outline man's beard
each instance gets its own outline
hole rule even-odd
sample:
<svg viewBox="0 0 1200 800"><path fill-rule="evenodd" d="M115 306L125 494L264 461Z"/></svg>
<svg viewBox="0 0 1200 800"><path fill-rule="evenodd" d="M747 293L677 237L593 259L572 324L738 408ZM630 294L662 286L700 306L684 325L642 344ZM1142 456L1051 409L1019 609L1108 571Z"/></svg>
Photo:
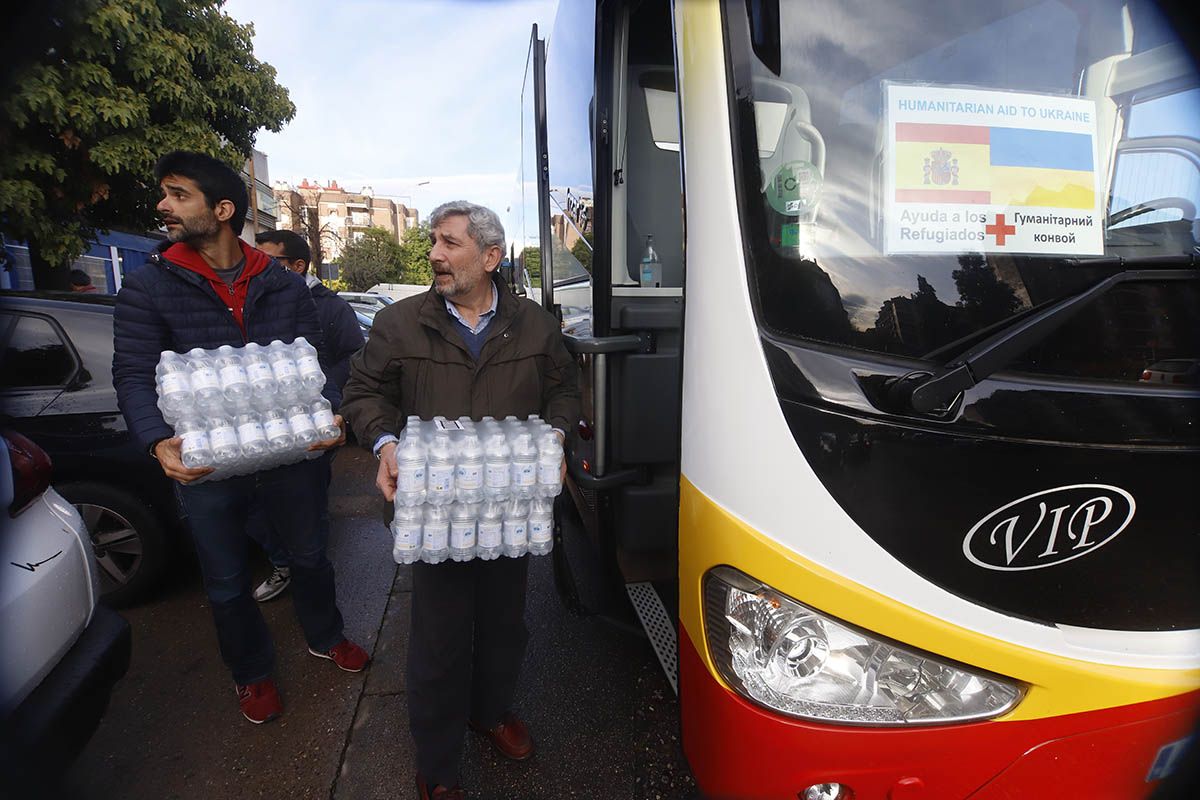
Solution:
<svg viewBox="0 0 1200 800"><path fill-rule="evenodd" d="M475 289L478 284L478 280L471 280L471 278L466 276L456 275L451 272L447 272L439 274L435 273L434 284L434 289L440 296L450 299L469 294ZM444 288L439 284L437 279L442 274L449 276L451 280L450 284Z"/></svg>
<svg viewBox="0 0 1200 800"><path fill-rule="evenodd" d="M219 232L219 223L214 214L206 217L199 216L188 218L175 218L178 222L177 227L168 229L168 239L173 242L182 242L192 244L215 237Z"/></svg>

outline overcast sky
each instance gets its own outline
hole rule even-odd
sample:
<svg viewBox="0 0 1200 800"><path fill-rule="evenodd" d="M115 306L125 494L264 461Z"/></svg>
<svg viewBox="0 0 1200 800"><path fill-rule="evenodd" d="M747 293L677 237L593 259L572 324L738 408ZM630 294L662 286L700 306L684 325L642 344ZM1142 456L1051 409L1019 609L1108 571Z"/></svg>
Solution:
<svg viewBox="0 0 1200 800"><path fill-rule="evenodd" d="M279 133L260 132L256 146L268 155L271 180L337 182L346 190L358 191L367 184L378 194L411 199L424 221L437 203L463 198L491 206L509 223L505 210L513 200L519 155L520 99L531 26L536 21L545 35L552 22L557 0L342 0L335 4L301 0L228 0L224 11L241 23L253 23L255 56L274 66L297 108L296 118Z"/></svg>

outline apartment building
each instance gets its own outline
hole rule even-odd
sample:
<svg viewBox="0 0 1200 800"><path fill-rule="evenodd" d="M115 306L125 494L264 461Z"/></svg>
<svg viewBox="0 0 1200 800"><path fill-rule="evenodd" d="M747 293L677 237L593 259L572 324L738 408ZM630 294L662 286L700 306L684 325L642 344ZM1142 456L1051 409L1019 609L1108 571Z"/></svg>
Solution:
<svg viewBox="0 0 1200 800"><path fill-rule="evenodd" d="M342 188L335 179L324 185L304 179L297 186L281 181L275 183L274 194L279 216L277 228L295 230L311 240L319 235L324 262L337 261L346 244L362 236L368 228L375 227L387 230L400 242L405 231L419 225L419 212L392 198L375 194L371 186L365 186L357 193Z"/></svg>
<svg viewBox="0 0 1200 800"><path fill-rule="evenodd" d="M248 243L253 244L256 233L272 230L278 228L278 214L276 198L270 182L267 155L256 149L252 151L252 157L246 161L241 173L248 189L250 202L247 210L246 221L240 237Z"/></svg>

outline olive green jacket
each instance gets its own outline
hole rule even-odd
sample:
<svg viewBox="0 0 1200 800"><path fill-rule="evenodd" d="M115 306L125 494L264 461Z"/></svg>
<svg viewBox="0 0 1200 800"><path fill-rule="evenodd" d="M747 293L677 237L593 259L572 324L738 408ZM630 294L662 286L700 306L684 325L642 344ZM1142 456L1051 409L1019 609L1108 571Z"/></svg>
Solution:
<svg viewBox="0 0 1200 800"><path fill-rule="evenodd" d="M433 290L397 302L377 312L366 345L353 357L340 411L353 429L360 443L370 449L382 434L398 435L411 414L427 420L439 415L449 419L516 416L523 418L535 413L569 436L576 427L581 413L577 365L564 346L558 320L531 300L518 298L497 282L497 313L484 331L485 339L477 361L472 358L441 296Z"/></svg>

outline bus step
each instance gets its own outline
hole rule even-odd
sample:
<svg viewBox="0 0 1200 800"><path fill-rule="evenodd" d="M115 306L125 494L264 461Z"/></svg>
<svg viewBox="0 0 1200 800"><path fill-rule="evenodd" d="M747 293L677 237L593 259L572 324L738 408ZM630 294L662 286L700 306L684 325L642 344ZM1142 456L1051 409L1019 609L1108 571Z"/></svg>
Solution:
<svg viewBox="0 0 1200 800"><path fill-rule="evenodd" d="M650 582L626 583L626 590L663 670L674 692L678 695L677 649L677 637L675 625L656 590Z"/></svg>

